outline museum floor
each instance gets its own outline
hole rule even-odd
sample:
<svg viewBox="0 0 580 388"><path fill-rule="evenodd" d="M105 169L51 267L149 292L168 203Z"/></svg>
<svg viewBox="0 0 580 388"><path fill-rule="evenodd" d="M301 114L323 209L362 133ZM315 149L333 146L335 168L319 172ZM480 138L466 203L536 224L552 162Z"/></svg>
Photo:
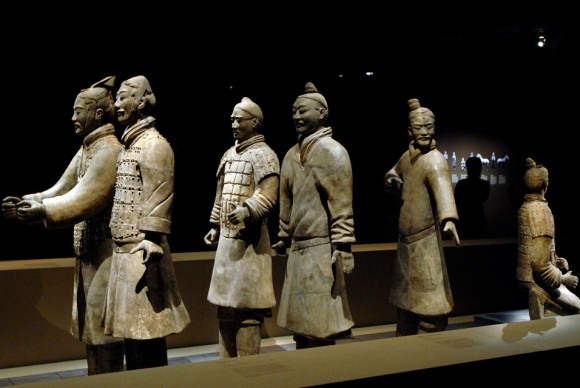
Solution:
<svg viewBox="0 0 580 388"><path fill-rule="evenodd" d="M23 367L0 369L0 386L6 386L28 384L43 381L56 380L87 375L86 360L73 361ZM473 316L452 317L449 321L448 331L483 325L498 323L520 321L529 319L526 309L517 311L503 312ZM206 345L194 347L174 349L168 350L169 365L196 363L218 359L217 345ZM346 343L388 338L394 336L395 324L369 327L354 328L352 338L337 340L337 346ZM291 336L280 337L263 339L261 351L264 353L295 350L295 344Z"/></svg>

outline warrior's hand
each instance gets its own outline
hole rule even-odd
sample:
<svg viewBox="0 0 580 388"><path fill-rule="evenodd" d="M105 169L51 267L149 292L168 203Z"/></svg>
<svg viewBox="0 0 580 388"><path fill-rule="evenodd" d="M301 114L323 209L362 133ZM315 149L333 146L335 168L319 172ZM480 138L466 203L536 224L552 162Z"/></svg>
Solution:
<svg viewBox="0 0 580 388"><path fill-rule="evenodd" d="M339 266L345 274L351 274L354 268L354 256L352 252L348 252L337 249L333 252L331 262L333 263L337 262Z"/></svg>
<svg viewBox="0 0 580 388"><path fill-rule="evenodd" d="M443 232L451 236L456 246L459 247L460 245L460 241L458 233L454 222L450 220L447 220L444 225Z"/></svg>
<svg viewBox="0 0 580 388"><path fill-rule="evenodd" d="M227 216L230 222L235 225L241 223L247 218L251 215L248 208L236 204L234 208L231 212L227 214Z"/></svg>
<svg viewBox="0 0 580 388"><path fill-rule="evenodd" d="M213 227L204 237L204 241L208 246L213 247L217 246L218 242L219 235L219 231L217 227Z"/></svg>
<svg viewBox="0 0 580 388"><path fill-rule="evenodd" d="M286 255L286 245L284 241L285 240L281 240L276 243L272 245L271 246L272 249L276 251L276 254L281 255Z"/></svg>
<svg viewBox="0 0 580 388"><path fill-rule="evenodd" d="M46 213L45 207L42 203L35 200L25 199L16 204L17 208L17 213L19 221L30 225L42 222L44 220Z"/></svg>
<svg viewBox="0 0 580 388"><path fill-rule="evenodd" d="M386 191L391 193L395 192L399 192L403 183L403 182L398 176L394 175L387 174L385 177L384 182L384 186Z"/></svg>
<svg viewBox="0 0 580 388"><path fill-rule="evenodd" d="M553 264L558 268L563 270L568 271L569 270L569 266L568 262L565 258L561 257L559 257L554 254Z"/></svg>
<svg viewBox="0 0 580 388"><path fill-rule="evenodd" d="M148 240L143 240L129 252L132 254L139 251L143 251L143 264L147 264L151 261L156 261L160 260L163 255L163 250L160 245Z"/></svg>
<svg viewBox="0 0 580 388"><path fill-rule="evenodd" d="M17 208L17 204L22 201L19 197L11 196L6 196L2 201L2 211L3 217L9 220L14 220L18 219Z"/></svg>
<svg viewBox="0 0 580 388"><path fill-rule="evenodd" d="M572 275L572 271L569 271L562 276L562 282L566 287L570 289L574 289L577 287L578 283L578 277L574 275Z"/></svg>

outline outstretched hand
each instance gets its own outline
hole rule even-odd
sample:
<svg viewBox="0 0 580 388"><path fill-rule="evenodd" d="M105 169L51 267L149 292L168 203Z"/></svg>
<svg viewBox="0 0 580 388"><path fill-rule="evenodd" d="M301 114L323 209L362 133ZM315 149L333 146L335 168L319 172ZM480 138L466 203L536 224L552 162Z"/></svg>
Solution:
<svg viewBox="0 0 580 388"><path fill-rule="evenodd" d="M3 217L9 220L14 220L18 219L17 204L22 201L21 198L13 196L6 196L2 201L2 211Z"/></svg>
<svg viewBox="0 0 580 388"><path fill-rule="evenodd" d="M444 233L451 236L456 246L459 247L460 245L460 241L458 233L454 222L448 219L445 223L443 230Z"/></svg>
<svg viewBox="0 0 580 388"><path fill-rule="evenodd" d="M46 214L44 206L42 203L35 200L29 199L24 199L16 204L17 210L18 220L29 225L42 222Z"/></svg>

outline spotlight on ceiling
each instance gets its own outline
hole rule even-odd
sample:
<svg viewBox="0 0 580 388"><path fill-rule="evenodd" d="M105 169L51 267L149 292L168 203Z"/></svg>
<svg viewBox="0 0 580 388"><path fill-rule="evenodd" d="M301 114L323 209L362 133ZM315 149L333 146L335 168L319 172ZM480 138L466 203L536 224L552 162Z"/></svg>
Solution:
<svg viewBox="0 0 580 388"><path fill-rule="evenodd" d="M546 36L543 30L541 29L539 30L538 31L538 35L537 46L541 48L546 46Z"/></svg>

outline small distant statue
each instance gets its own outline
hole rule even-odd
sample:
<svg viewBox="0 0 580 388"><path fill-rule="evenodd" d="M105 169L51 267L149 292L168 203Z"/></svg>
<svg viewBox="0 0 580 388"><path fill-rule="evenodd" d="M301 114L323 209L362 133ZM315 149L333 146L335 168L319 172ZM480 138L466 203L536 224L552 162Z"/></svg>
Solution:
<svg viewBox="0 0 580 388"><path fill-rule="evenodd" d="M455 151L453 151L452 154L452 166L453 170L456 170L457 164L457 157Z"/></svg>
<svg viewBox="0 0 580 388"><path fill-rule="evenodd" d="M386 192L401 193L401 207L399 213L399 237L392 286L390 292L390 302L397 307L397 336L418 334L421 323L429 323L431 331L443 331L447 326L447 314L453 310L453 299L448 277L442 245L442 233L449 235L457 247L461 244L457 230L458 217L448 165L440 151L436 150L435 135L435 118L432 111L420 105L419 100L413 99L408 101L410 111L408 133L412 140L407 150L386 174L383 182Z"/></svg>
<svg viewBox="0 0 580 388"><path fill-rule="evenodd" d="M478 154L477 152L476 157L480 159L483 168L483 166L485 166L487 171L489 168L489 163L490 163L489 159L485 158L479 153Z"/></svg>
<svg viewBox="0 0 580 388"><path fill-rule="evenodd" d="M461 169L463 172L466 168L466 162L464 157L462 157L461 160Z"/></svg>
<svg viewBox="0 0 580 388"><path fill-rule="evenodd" d="M578 278L569 270L568 261L556 255L555 232L555 225L553 215L545 198L548 186L548 169L537 163L532 159L527 157L524 179L527 192L518 213L518 258L517 279L521 287L528 292L529 315L531 320L543 318L547 312L558 315L580 314L580 298L570 290L577 288Z"/></svg>
<svg viewBox="0 0 580 388"><path fill-rule="evenodd" d="M449 157L448 158L448 154L446 150L445 150L443 155L446 161L447 161Z"/></svg>
<svg viewBox="0 0 580 388"><path fill-rule="evenodd" d="M509 155L504 155L506 156L497 159L497 165L499 169L504 169L505 167L505 166L509 160Z"/></svg>
<svg viewBox="0 0 580 388"><path fill-rule="evenodd" d="M496 157L495 152L492 152L490 160L491 164L491 169L495 169L496 165Z"/></svg>

